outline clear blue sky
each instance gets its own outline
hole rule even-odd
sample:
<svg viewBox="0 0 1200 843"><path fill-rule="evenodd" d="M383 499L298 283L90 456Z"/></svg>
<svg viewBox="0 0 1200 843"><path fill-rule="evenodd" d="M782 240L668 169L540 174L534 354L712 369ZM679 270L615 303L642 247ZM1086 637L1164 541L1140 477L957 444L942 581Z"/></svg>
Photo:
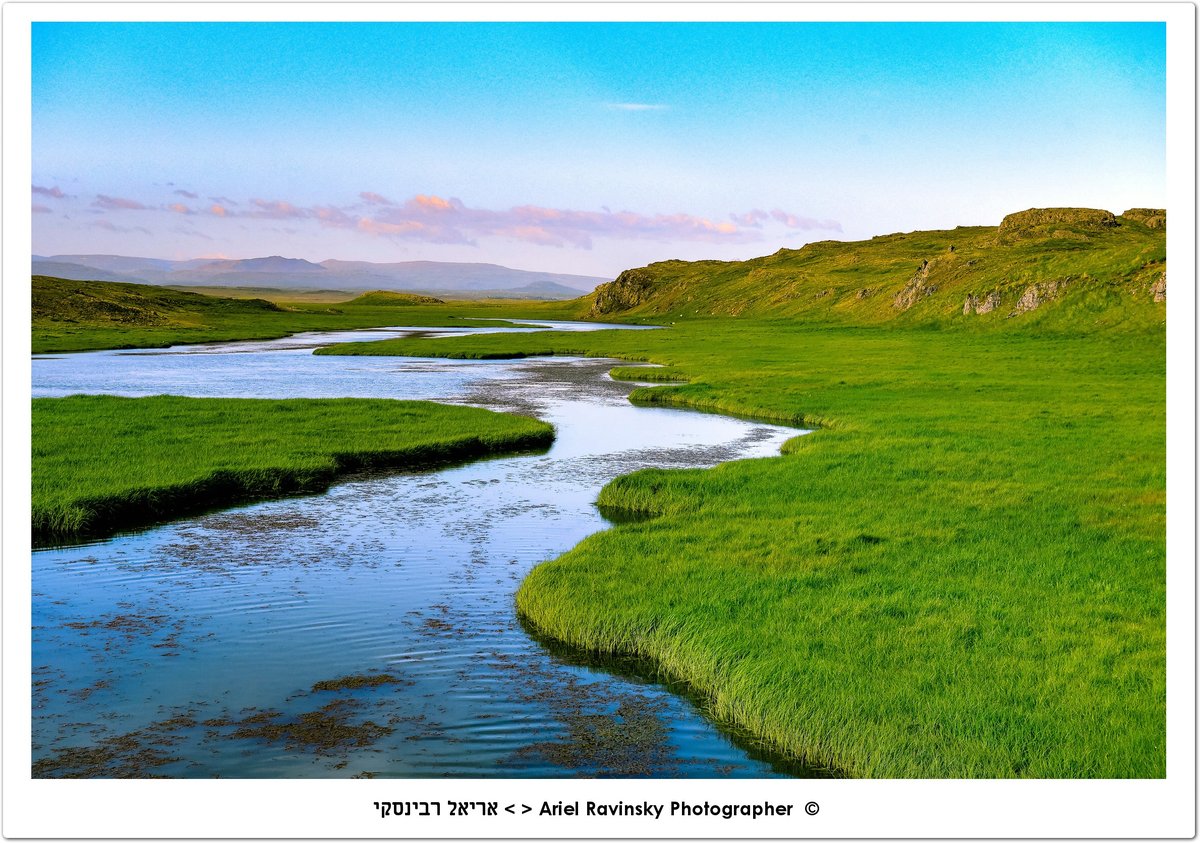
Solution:
<svg viewBox="0 0 1200 843"><path fill-rule="evenodd" d="M1007 212L1035 206L1160 207L1165 201L1165 26L1161 24L33 24L33 250L40 254L98 252L167 257L284 255L311 259L480 260L525 268L604 275L660 258L751 257L820 238L857 239L898 230L996 223Z"/></svg>

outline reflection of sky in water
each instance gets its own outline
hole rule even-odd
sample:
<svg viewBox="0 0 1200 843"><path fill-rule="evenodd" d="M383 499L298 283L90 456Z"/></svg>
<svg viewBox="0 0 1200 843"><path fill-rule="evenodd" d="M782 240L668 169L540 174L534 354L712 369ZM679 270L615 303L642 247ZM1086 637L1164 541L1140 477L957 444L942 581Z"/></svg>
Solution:
<svg viewBox="0 0 1200 843"><path fill-rule="evenodd" d="M198 725L174 729L173 761L150 772L175 776L346 776L367 770L386 775L554 776L576 774L773 775L771 764L751 757L696 713L691 703L647 683L565 663L531 640L515 620L511 596L528 570L607 525L592 503L604 482L640 467L708 465L740 457L773 455L794 430L713 415L629 405L628 386L605 377L613 361L569 360L494 362L315 357L304 348L256 354L243 342L227 353L94 353L34 362L34 395L93 392L276 396L344 395L434 398L535 413L554 424L559 436L548 453L488 459L434 472L366 475L336 485L327 494L260 503L177 522L96 544L34 553L35 759L58 747L87 745L188 711ZM394 730L365 747L316 756L311 749L230 736L231 728L203 727L214 718L246 716L245 708L278 709L284 718L318 709L334 699L355 699L354 722L370 720ZM573 767L538 742L561 742L619 710L658 725L654 746L615 746L594 757L568 748ZM388 671L403 682L355 692L311 692L314 682L370 671Z"/></svg>
<svg viewBox="0 0 1200 843"><path fill-rule="evenodd" d="M475 382L511 377L522 361L461 361L459 365L447 365L446 361L384 357L339 358L312 355L313 348L338 342L386 339L414 333L433 337L496 332L502 328L440 329L421 328L310 333L261 342L234 342L155 349L106 351L33 357L32 366L33 397L53 397L81 393L102 393L129 395L176 394L215 397L334 397L449 398ZM538 322L554 329L592 330L617 326L585 323ZM535 328L506 330L526 332Z"/></svg>

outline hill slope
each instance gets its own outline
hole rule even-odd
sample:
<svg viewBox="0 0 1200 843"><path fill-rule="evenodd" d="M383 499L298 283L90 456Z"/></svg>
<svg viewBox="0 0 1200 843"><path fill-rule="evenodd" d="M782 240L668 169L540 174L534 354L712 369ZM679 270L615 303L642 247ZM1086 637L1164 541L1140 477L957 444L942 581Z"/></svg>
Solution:
<svg viewBox="0 0 1200 843"><path fill-rule="evenodd" d="M951 230L889 234L858 242L824 241L746 261L666 261L627 271L584 298L589 317L741 315L788 316L847 323L922 322L973 319L991 323L1021 316L1021 321L1125 320L1135 311L1147 320L1161 320L1162 309L1146 306L1165 300L1165 211L1133 208L1120 216L1095 209L1032 209L1007 216L999 227L961 227Z"/></svg>
<svg viewBox="0 0 1200 843"><path fill-rule="evenodd" d="M32 276L32 349L34 353L120 348L152 348L184 343L276 338L299 332L394 326L463 326L475 324L495 325L495 321L473 322L433 297L387 291L370 292L351 301L289 301L281 305L259 298L230 298L156 286L104 281L83 281L43 276ZM490 319L495 317L495 307L486 304L474 306Z"/></svg>
<svg viewBox="0 0 1200 843"><path fill-rule="evenodd" d="M36 275L32 279L32 317L34 325L56 322L86 324L94 326L166 326L189 327L197 325L210 316L259 315L265 312L282 312L281 307L262 299L230 299L128 283L81 281Z"/></svg>

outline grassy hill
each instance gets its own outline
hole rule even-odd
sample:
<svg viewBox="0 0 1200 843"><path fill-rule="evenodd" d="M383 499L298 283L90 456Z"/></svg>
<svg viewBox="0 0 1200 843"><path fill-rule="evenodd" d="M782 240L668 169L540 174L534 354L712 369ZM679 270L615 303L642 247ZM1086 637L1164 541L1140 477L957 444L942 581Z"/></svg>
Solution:
<svg viewBox="0 0 1200 843"><path fill-rule="evenodd" d="M1165 211L1133 208L1118 217L1104 210L1036 209L1008 215L998 227L961 227L950 230L889 234L858 242L824 241L746 261L667 261L629 270L583 299L590 318L730 316L783 316L846 324L1000 323L1010 319L1053 326L1118 324L1132 318L1150 324L1162 320L1162 308L1148 307L1165 297Z"/></svg>
<svg viewBox="0 0 1200 843"><path fill-rule="evenodd" d="M443 304L443 300L433 297L416 294L382 290L378 290L362 294L345 303L348 306L358 307L369 306L390 306L432 304Z"/></svg>
<svg viewBox="0 0 1200 843"><path fill-rule="evenodd" d="M208 318L237 315L259 315L265 312L282 312L282 307L263 299L229 299L130 283L79 281L34 275L32 279L32 317L35 324L51 322L122 326L162 326L193 327L203 324Z"/></svg>
<svg viewBox="0 0 1200 843"><path fill-rule="evenodd" d="M176 344L251 339L271 339L299 332L392 326L462 326L481 324L495 327L494 317L506 315L517 306L497 303L471 303L472 310L494 321L479 323L463 316L464 304L448 305L428 296L380 291L365 294L348 301L289 301L281 298L235 298L203 294L151 285L102 281L82 281L42 276L32 276L32 349L34 353L121 348L163 347ZM522 306L525 313L536 315L546 308L538 302ZM559 309L547 311L547 315L562 315Z"/></svg>

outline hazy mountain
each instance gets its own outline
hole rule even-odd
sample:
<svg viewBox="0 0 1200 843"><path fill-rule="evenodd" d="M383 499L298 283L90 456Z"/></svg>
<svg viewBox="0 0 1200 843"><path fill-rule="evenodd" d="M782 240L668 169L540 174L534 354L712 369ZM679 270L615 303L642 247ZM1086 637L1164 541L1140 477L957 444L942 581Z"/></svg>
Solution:
<svg viewBox="0 0 1200 843"><path fill-rule="evenodd" d="M104 269L86 266L78 263L47 259L41 259L34 257L32 274L77 280L128 281L127 276Z"/></svg>
<svg viewBox="0 0 1200 843"><path fill-rule="evenodd" d="M195 270L216 273L234 272L269 273L307 273L324 271L324 266L301 259L286 258L279 256L234 260L218 260L195 266Z"/></svg>
<svg viewBox="0 0 1200 843"><path fill-rule="evenodd" d="M258 286L283 288L363 290L376 289L450 293L499 294L533 298L569 299L591 290L607 278L520 270L493 264L420 261L389 263L331 260L315 263L301 259L272 256L237 260L199 259L180 261L112 255L34 255L31 272L76 280L103 280L191 286Z"/></svg>

